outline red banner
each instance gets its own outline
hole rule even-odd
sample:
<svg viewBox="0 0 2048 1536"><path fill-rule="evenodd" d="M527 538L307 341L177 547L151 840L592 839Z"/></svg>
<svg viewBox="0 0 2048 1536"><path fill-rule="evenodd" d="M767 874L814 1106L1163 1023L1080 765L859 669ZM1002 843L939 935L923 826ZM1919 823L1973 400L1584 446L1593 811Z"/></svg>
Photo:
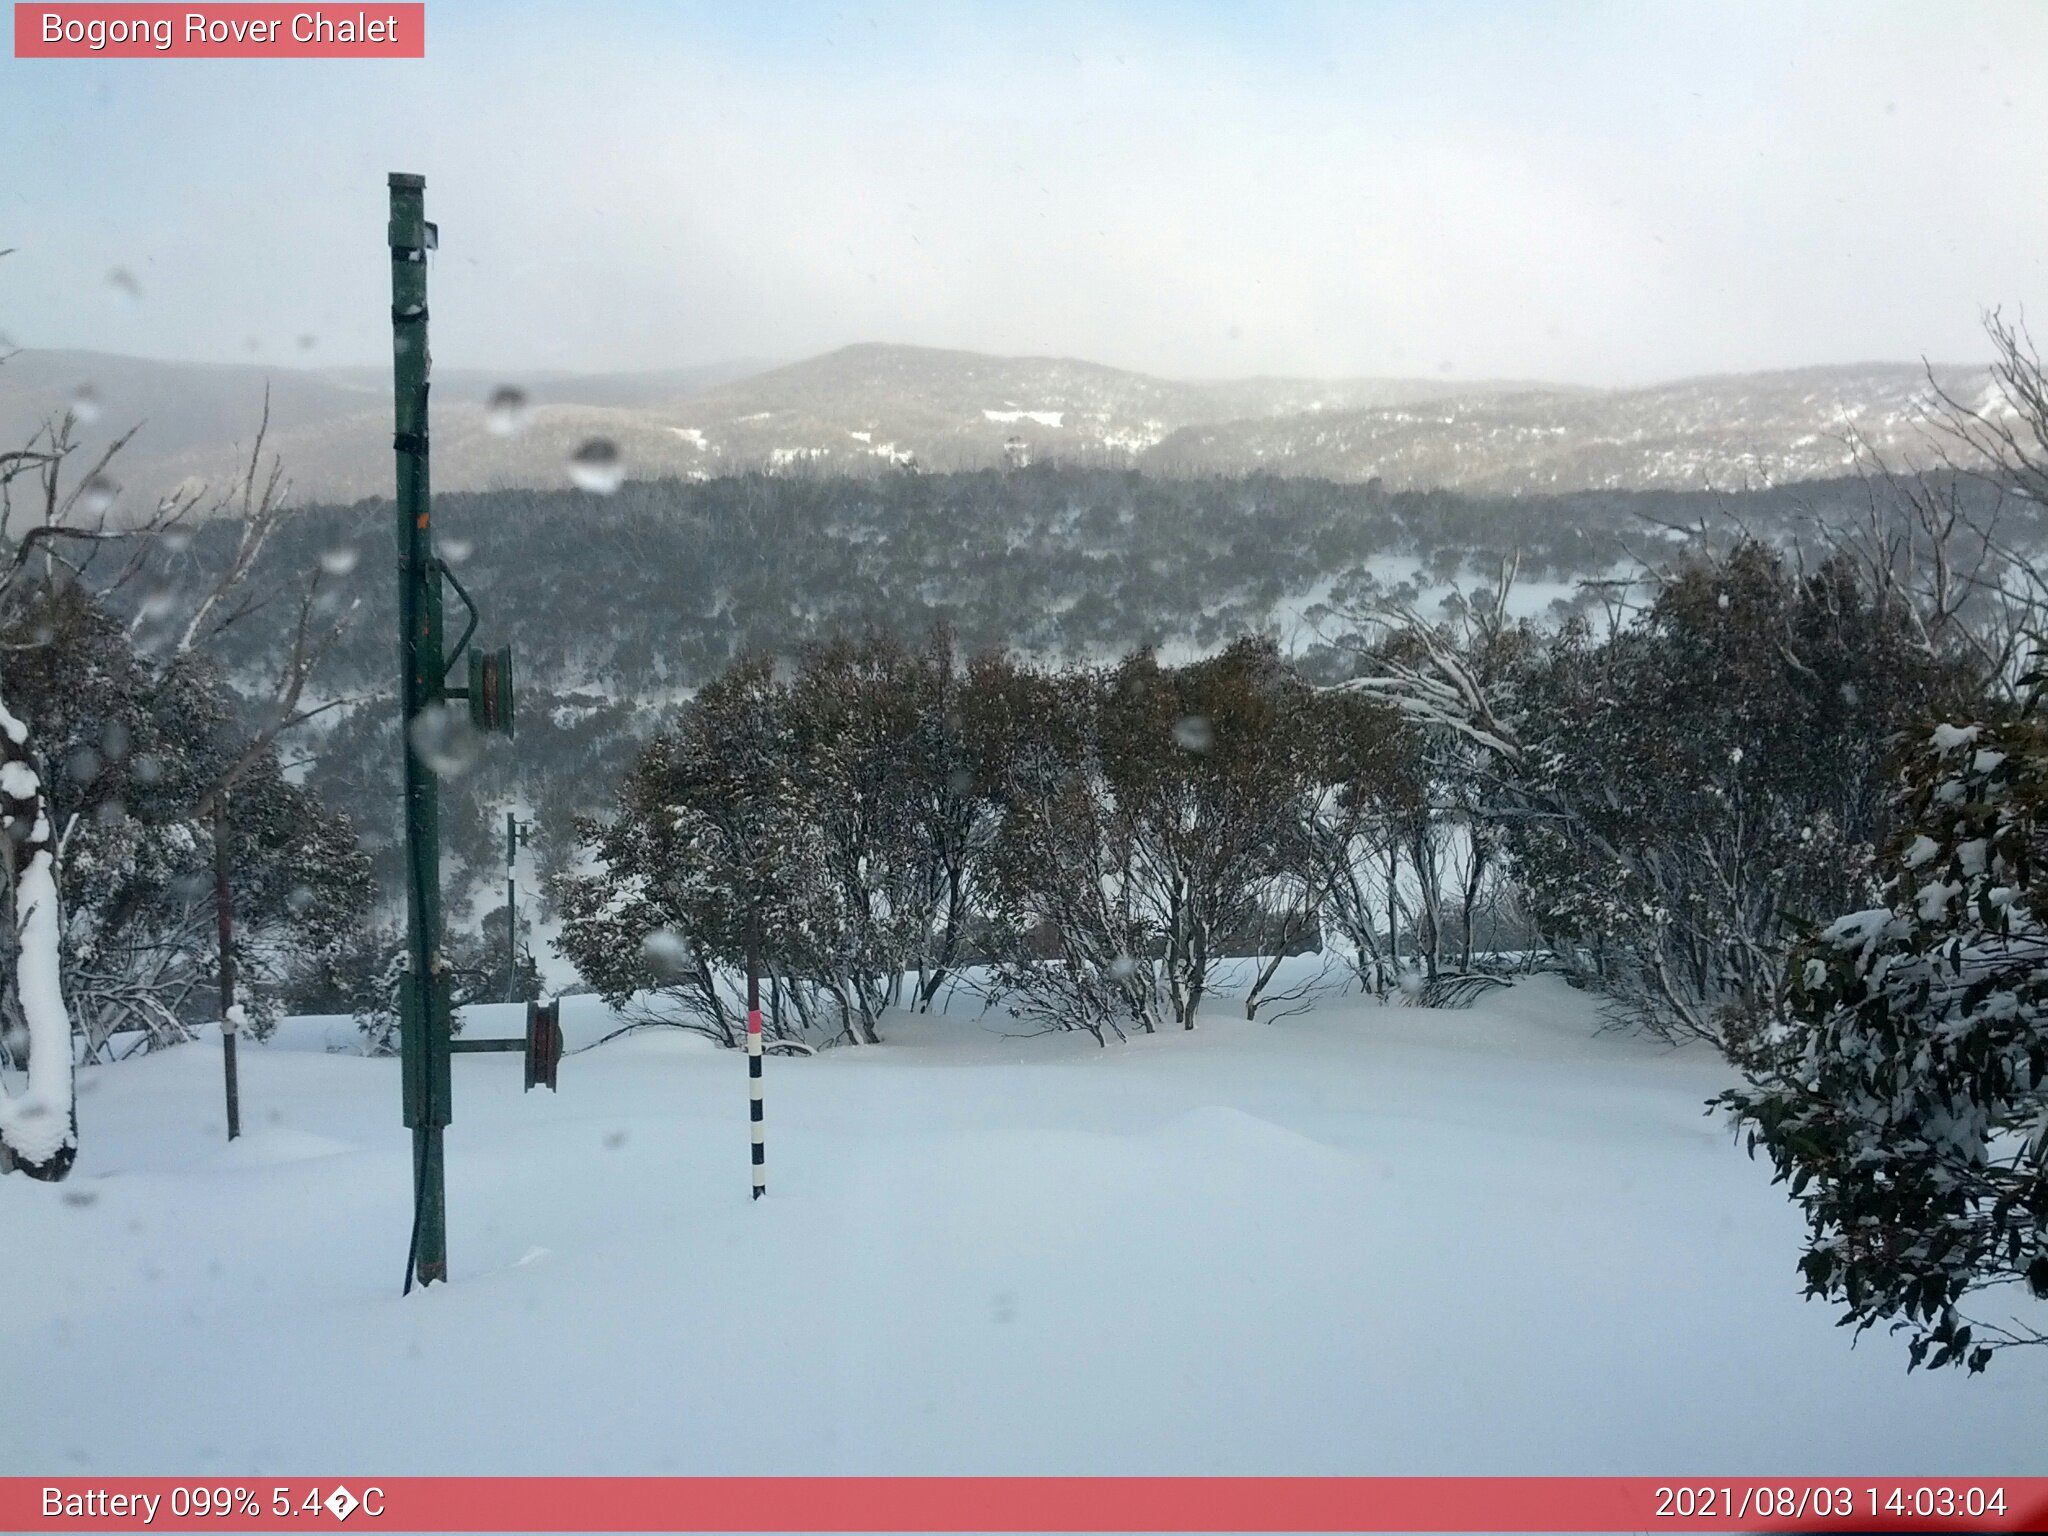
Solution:
<svg viewBox="0 0 2048 1536"><path fill-rule="evenodd" d="M2037 1531L2048 1529L2048 1478L1830 1479L1144 1477L384 1478L311 1479L21 1478L0 1478L0 1531L199 1531L365 1529L378 1531L989 1532L1164 1532Z"/></svg>
<svg viewBox="0 0 2048 1536"><path fill-rule="evenodd" d="M16 3L14 7L14 53L19 58L424 58L425 3L361 3L353 4L224 4Z"/></svg>

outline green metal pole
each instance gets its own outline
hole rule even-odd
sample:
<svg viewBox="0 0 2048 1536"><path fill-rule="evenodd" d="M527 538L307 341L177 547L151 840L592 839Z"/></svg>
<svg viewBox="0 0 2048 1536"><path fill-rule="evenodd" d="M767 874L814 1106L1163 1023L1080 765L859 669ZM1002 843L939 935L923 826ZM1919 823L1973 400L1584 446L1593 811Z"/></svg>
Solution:
<svg viewBox="0 0 2048 1536"><path fill-rule="evenodd" d="M401 1050L405 1124L413 1131L414 1225L407 1280L425 1285L447 1277L442 1133L451 1117L449 997L442 969L437 784L433 771L413 746L414 725L423 711L443 706L444 663L440 579L432 540L428 443L427 253L432 230L423 217L424 177L394 172L388 177L394 354L396 529L399 560L400 688L408 885L408 964L401 999Z"/></svg>

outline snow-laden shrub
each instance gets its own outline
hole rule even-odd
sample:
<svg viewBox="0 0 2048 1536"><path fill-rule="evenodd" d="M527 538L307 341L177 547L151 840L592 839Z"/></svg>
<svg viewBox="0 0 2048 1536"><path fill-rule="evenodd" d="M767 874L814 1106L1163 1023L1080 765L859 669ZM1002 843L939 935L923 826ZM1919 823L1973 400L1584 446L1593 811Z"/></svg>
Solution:
<svg viewBox="0 0 2048 1536"><path fill-rule="evenodd" d="M1754 1152L1763 1151L1806 1214L1810 1237L1800 1265L1810 1294L1838 1302L1857 1331L1882 1323L1909 1336L1911 1364L1984 1366L2001 1345L2044 1341L2040 1329L2018 1318L1985 1316L1988 1294L2048 1296L2048 728L2037 682L2024 707L2001 716L1927 730L1910 756L1900 808L1905 825L1888 847L1882 904L1833 921L1794 956L1788 973L1792 1017L1758 1044L1745 1087L1722 1096Z"/></svg>

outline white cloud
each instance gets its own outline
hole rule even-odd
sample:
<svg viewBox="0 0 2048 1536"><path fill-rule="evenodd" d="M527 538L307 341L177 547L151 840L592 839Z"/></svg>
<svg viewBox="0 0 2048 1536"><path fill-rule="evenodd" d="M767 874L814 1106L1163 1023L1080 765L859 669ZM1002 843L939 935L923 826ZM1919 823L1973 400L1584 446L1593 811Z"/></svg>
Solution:
<svg viewBox="0 0 2048 1536"><path fill-rule="evenodd" d="M2048 208L2030 194L2048 114L2030 83L2048 63L2048 7L1492 6L1248 8L1231 20L1175 7L821 10L490 8L434 6L426 65L11 65L0 135L35 147L4 226L23 254L0 267L0 327L24 341L181 355L298 357L291 338L318 335L314 361L382 358L381 172L419 168L446 236L435 280L437 357L511 368L661 366L729 356L793 355L860 338L1079 355L1170 373L1429 373L1612 380L1881 356L1975 356L1980 306L2025 303L2041 290ZM112 305L97 276L117 264L139 274L143 303Z"/></svg>

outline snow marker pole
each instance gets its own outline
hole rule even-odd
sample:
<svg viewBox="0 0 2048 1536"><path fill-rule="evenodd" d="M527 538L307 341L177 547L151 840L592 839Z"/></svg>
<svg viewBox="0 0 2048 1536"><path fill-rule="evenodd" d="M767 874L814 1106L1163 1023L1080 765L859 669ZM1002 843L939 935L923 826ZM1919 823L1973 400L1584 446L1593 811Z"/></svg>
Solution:
<svg viewBox="0 0 2048 1536"><path fill-rule="evenodd" d="M233 922L228 849L227 795L224 791L216 800L214 808L214 878L219 957L219 987L223 1051L227 1138L231 1141L239 1137L240 1126L235 1003L236 982L233 947Z"/></svg>
<svg viewBox="0 0 2048 1536"><path fill-rule="evenodd" d="M760 1006L758 920L750 919L748 943L748 995L747 1042L749 1077L752 1176L752 1198L758 1200L765 1193L765 1161L763 1083L763 1019Z"/></svg>
<svg viewBox="0 0 2048 1536"><path fill-rule="evenodd" d="M520 826L513 811L506 812L506 885L508 985L507 1002L520 1001L516 915L516 860L518 848L523 840Z"/></svg>

